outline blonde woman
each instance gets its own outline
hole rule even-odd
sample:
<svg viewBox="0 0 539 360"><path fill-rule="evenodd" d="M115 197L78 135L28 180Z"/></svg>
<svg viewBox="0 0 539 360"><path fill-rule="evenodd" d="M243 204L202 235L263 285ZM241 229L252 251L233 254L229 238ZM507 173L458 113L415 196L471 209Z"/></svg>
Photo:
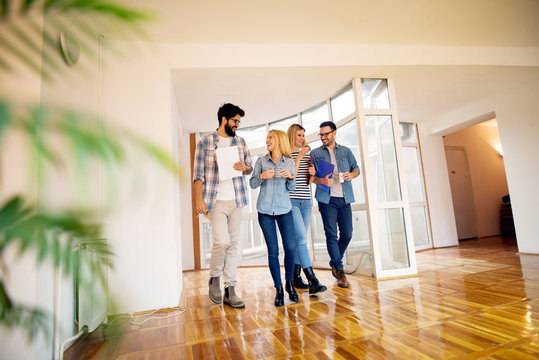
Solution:
<svg viewBox="0 0 539 360"><path fill-rule="evenodd" d="M292 206L288 193L295 188L295 166L291 156L289 143L286 133L280 130L272 130L268 133L266 141L268 153L257 160L250 181L251 188L261 187L257 202L258 219L268 250L268 262L276 293L274 304L278 307L284 305L284 295L280 272L278 239L276 229L276 223L280 232L285 254L284 258L285 272L285 288L289 295L289 299L293 302L298 302L298 295L292 284L295 252L294 229L293 217L291 212Z"/></svg>
<svg viewBox="0 0 539 360"><path fill-rule="evenodd" d="M310 183L310 179L311 175L315 175L314 169L311 165L309 153L310 149L305 140L305 130L300 124L292 124L287 131L290 145L292 158L295 162L296 184L296 188L289 193L291 200L295 232L295 245L296 249L293 279L293 285L298 288L309 289L309 294L315 294L327 290L326 286L320 284L313 271L307 244L307 234L310 223L312 205ZM308 281L308 285L304 283L300 276L302 267Z"/></svg>

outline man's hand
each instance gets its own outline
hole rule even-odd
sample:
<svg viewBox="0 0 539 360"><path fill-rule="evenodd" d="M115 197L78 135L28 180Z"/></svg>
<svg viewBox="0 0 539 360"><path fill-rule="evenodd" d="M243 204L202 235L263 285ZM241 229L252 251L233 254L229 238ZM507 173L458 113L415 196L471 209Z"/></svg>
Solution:
<svg viewBox="0 0 539 360"><path fill-rule="evenodd" d="M332 187L333 183L334 180L332 178L328 178L332 175L331 173L325 176L325 177L320 179L321 184L322 184L328 187Z"/></svg>
<svg viewBox="0 0 539 360"><path fill-rule="evenodd" d="M208 213L206 204L202 198L198 198L195 202L196 210L198 214L202 214L206 215Z"/></svg>
<svg viewBox="0 0 539 360"><path fill-rule="evenodd" d="M243 174L247 168L245 164L245 162L240 161L235 163L234 162L233 167L234 169L242 172Z"/></svg>
<svg viewBox="0 0 539 360"><path fill-rule="evenodd" d="M351 176L350 172L342 172L344 173L340 173L342 174L342 178L344 181L348 181L352 180L352 176Z"/></svg>

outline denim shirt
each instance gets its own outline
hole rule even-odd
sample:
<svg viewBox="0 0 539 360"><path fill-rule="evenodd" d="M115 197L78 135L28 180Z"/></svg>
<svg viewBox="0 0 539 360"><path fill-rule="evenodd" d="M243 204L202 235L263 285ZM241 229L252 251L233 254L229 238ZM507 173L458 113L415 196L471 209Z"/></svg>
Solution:
<svg viewBox="0 0 539 360"><path fill-rule="evenodd" d="M356 160L351 150L346 146L335 144L335 149L334 149L338 170L336 168L336 172L350 172L355 169L359 170ZM331 156L329 150L323 145L311 151L312 158L315 169L318 173L318 161L321 159L330 163L331 163ZM344 181L342 185L344 199L346 204L353 203L355 200L351 181ZM318 202L328 204L330 200L330 193L323 190L317 186L315 193L315 197Z"/></svg>
<svg viewBox="0 0 539 360"><path fill-rule="evenodd" d="M295 161L285 155L276 165L269 154L257 159L250 181L250 185L253 190L260 186L261 187L257 202L257 211L264 214L271 215L280 215L288 213L292 207L289 195L289 190L294 190L296 185L295 174ZM287 178L280 177L261 180L258 176L264 171L277 168L288 169L294 178L291 180Z"/></svg>

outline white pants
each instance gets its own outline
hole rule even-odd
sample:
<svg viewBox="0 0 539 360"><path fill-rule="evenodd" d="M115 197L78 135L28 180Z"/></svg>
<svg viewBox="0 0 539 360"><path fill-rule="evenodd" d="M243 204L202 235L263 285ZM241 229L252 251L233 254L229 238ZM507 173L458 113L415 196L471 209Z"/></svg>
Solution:
<svg viewBox="0 0 539 360"><path fill-rule="evenodd" d="M236 200L227 201L217 200L215 203L211 212L211 220L213 235L213 243L210 264L210 277L216 277L223 276L224 287L232 286L236 286L236 272L238 264L239 254L239 237L241 226L242 208L236 207Z"/></svg>

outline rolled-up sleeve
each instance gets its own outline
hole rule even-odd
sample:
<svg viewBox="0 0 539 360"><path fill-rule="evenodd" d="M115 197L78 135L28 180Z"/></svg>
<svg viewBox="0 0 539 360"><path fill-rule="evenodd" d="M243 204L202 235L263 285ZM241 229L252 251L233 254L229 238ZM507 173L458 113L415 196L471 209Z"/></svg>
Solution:
<svg viewBox="0 0 539 360"><path fill-rule="evenodd" d="M205 151L206 147L204 145L202 140L200 140L197 144L197 145L194 158L193 175L193 182L197 180L201 180L204 184L205 180L205 176L204 178L205 170L204 168L205 164L204 160L205 156Z"/></svg>
<svg viewBox="0 0 539 360"><path fill-rule="evenodd" d="M348 159L350 166L351 169L349 170L351 171L355 169L357 169L359 172L360 170L355 157L353 153L349 148L348 150Z"/></svg>

